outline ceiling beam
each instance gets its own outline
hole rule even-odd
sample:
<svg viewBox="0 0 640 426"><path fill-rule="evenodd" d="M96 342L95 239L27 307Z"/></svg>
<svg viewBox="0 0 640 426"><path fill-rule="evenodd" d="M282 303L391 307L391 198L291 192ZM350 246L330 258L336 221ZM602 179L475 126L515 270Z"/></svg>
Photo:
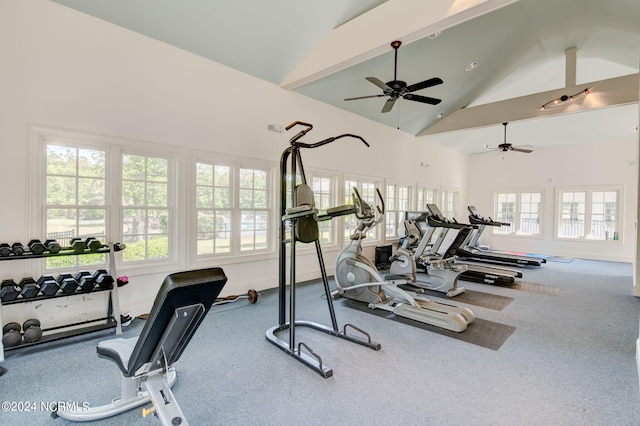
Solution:
<svg viewBox="0 0 640 426"><path fill-rule="evenodd" d="M401 40L405 45L513 3L520 0L432 0L427 2L423 0L389 0L379 6L336 28L306 57L281 85L283 89L291 90L389 51L389 43L394 40Z"/></svg>
<svg viewBox="0 0 640 426"><path fill-rule="evenodd" d="M625 76L602 80L524 96L472 107L460 109L419 133L417 137L466 129L489 126L505 122L547 117L563 114L635 103L639 101L639 87L640 75L636 73ZM560 98L564 95L569 96L580 93L572 102L568 100L548 107L542 111L541 106L552 100ZM585 88L589 88L589 93L581 95Z"/></svg>

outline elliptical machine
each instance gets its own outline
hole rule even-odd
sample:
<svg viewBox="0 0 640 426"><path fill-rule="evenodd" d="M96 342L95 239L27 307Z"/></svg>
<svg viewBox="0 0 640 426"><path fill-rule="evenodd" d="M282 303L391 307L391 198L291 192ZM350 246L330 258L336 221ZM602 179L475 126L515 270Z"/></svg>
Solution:
<svg viewBox="0 0 640 426"><path fill-rule="evenodd" d="M358 220L357 228L352 235L350 244L338 255L335 265L335 280L338 288L332 293L334 297L343 297L367 303L370 309L382 309L393 313L397 315L457 332L466 331L467 325L475 321L475 316L470 309L432 301L424 296L414 295L398 286L414 283L410 280L404 279L383 279L374 264L362 254L362 241L366 233L384 220L384 201L378 189L377 194L380 203L375 210L361 198L356 188L352 188L356 209L355 213ZM413 262L413 256L401 247L399 251L401 255L406 255L406 261Z"/></svg>
<svg viewBox="0 0 640 426"><path fill-rule="evenodd" d="M424 248L433 234L433 229L421 236L421 232L414 220L409 219L404 222L406 233L403 243L398 249L397 254L391 257L390 275L408 275L413 281L413 285L419 288L442 292L448 297L454 297L465 292L465 288L457 285L460 275L467 271L467 266L456 262L455 253L448 251L442 256L434 254L423 255ZM425 271L428 276L429 282L418 281L416 273L418 269ZM420 242L414 253L409 252L409 247ZM407 252L413 261L409 262L406 257ZM456 238L467 238L465 234Z"/></svg>

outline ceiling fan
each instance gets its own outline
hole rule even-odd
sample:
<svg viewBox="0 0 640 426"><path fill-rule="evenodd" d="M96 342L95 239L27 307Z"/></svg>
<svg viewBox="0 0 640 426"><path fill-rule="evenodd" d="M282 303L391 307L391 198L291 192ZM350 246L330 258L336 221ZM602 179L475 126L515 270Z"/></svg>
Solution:
<svg viewBox="0 0 640 426"><path fill-rule="evenodd" d="M402 43L401 41L393 41L390 46L395 50L394 69L394 79L385 83L375 77L366 77L366 79L383 90L383 94L349 98L343 99L346 101L387 96L389 97L383 106L381 113L389 112L393 107L397 99L401 98L413 101L434 105L441 103L440 99L413 94L413 92L444 83L441 79L436 77L417 83L410 85L403 81L397 79L397 65L398 49Z"/></svg>
<svg viewBox="0 0 640 426"><path fill-rule="evenodd" d="M500 144L495 148L489 149L492 151L500 151L504 152L511 151L527 153L533 152L533 146L529 145L516 146L514 147L511 143L507 143L506 137L507 121L503 123L504 129L504 140L502 144ZM486 149L489 147L485 145Z"/></svg>

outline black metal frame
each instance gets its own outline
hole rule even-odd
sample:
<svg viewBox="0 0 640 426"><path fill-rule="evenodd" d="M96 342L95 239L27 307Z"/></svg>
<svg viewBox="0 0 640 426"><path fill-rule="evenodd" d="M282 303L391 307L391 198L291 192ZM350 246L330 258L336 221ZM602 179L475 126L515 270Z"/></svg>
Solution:
<svg viewBox="0 0 640 426"><path fill-rule="evenodd" d="M296 289L295 275L296 263L296 242L304 242L296 237L296 224L302 218L312 218L316 221L329 220L336 216L352 213L353 209L338 208L334 213L319 214L314 208L287 214L287 176L291 177L292 206L297 206L296 191L296 177L299 173L301 184L307 184L300 152L301 148L313 149L327 144L344 137L351 137L361 140L368 148L369 144L361 137L351 134L343 134L310 144L298 141L314 127L310 124L297 121L285 127L287 131L297 125L306 127L289 140L290 146L283 151L280 162L280 208L281 222L279 237L279 325L271 328L266 333L267 340L288 354L306 365L325 378L332 377L333 371L323 363L322 358L303 342L296 343L296 326L308 327L376 350L381 348L380 344L371 341L371 337L363 330L351 324L345 324L342 332L339 328L333 304L320 243L317 237L314 241L331 322L331 327L314 322L297 320L295 307ZM287 281L286 283L287 244L290 244L289 297L288 303L289 311L289 321L286 317L287 305ZM347 328L351 328L364 335L366 339L347 335ZM275 335L286 330L289 332L288 342ZM286 222L290 223L290 239L286 234ZM309 354L303 353L304 348Z"/></svg>

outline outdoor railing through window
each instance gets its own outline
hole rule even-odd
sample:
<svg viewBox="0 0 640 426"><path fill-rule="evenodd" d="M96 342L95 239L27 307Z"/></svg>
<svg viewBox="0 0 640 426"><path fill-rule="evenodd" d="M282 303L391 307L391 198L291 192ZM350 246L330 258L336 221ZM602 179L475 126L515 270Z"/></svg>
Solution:
<svg viewBox="0 0 640 426"><path fill-rule="evenodd" d="M559 235L562 238L580 238L585 237L585 220L569 219L563 219L560 226ZM615 228L615 221L599 220L591 220L591 230L589 238L603 240L614 238Z"/></svg>

